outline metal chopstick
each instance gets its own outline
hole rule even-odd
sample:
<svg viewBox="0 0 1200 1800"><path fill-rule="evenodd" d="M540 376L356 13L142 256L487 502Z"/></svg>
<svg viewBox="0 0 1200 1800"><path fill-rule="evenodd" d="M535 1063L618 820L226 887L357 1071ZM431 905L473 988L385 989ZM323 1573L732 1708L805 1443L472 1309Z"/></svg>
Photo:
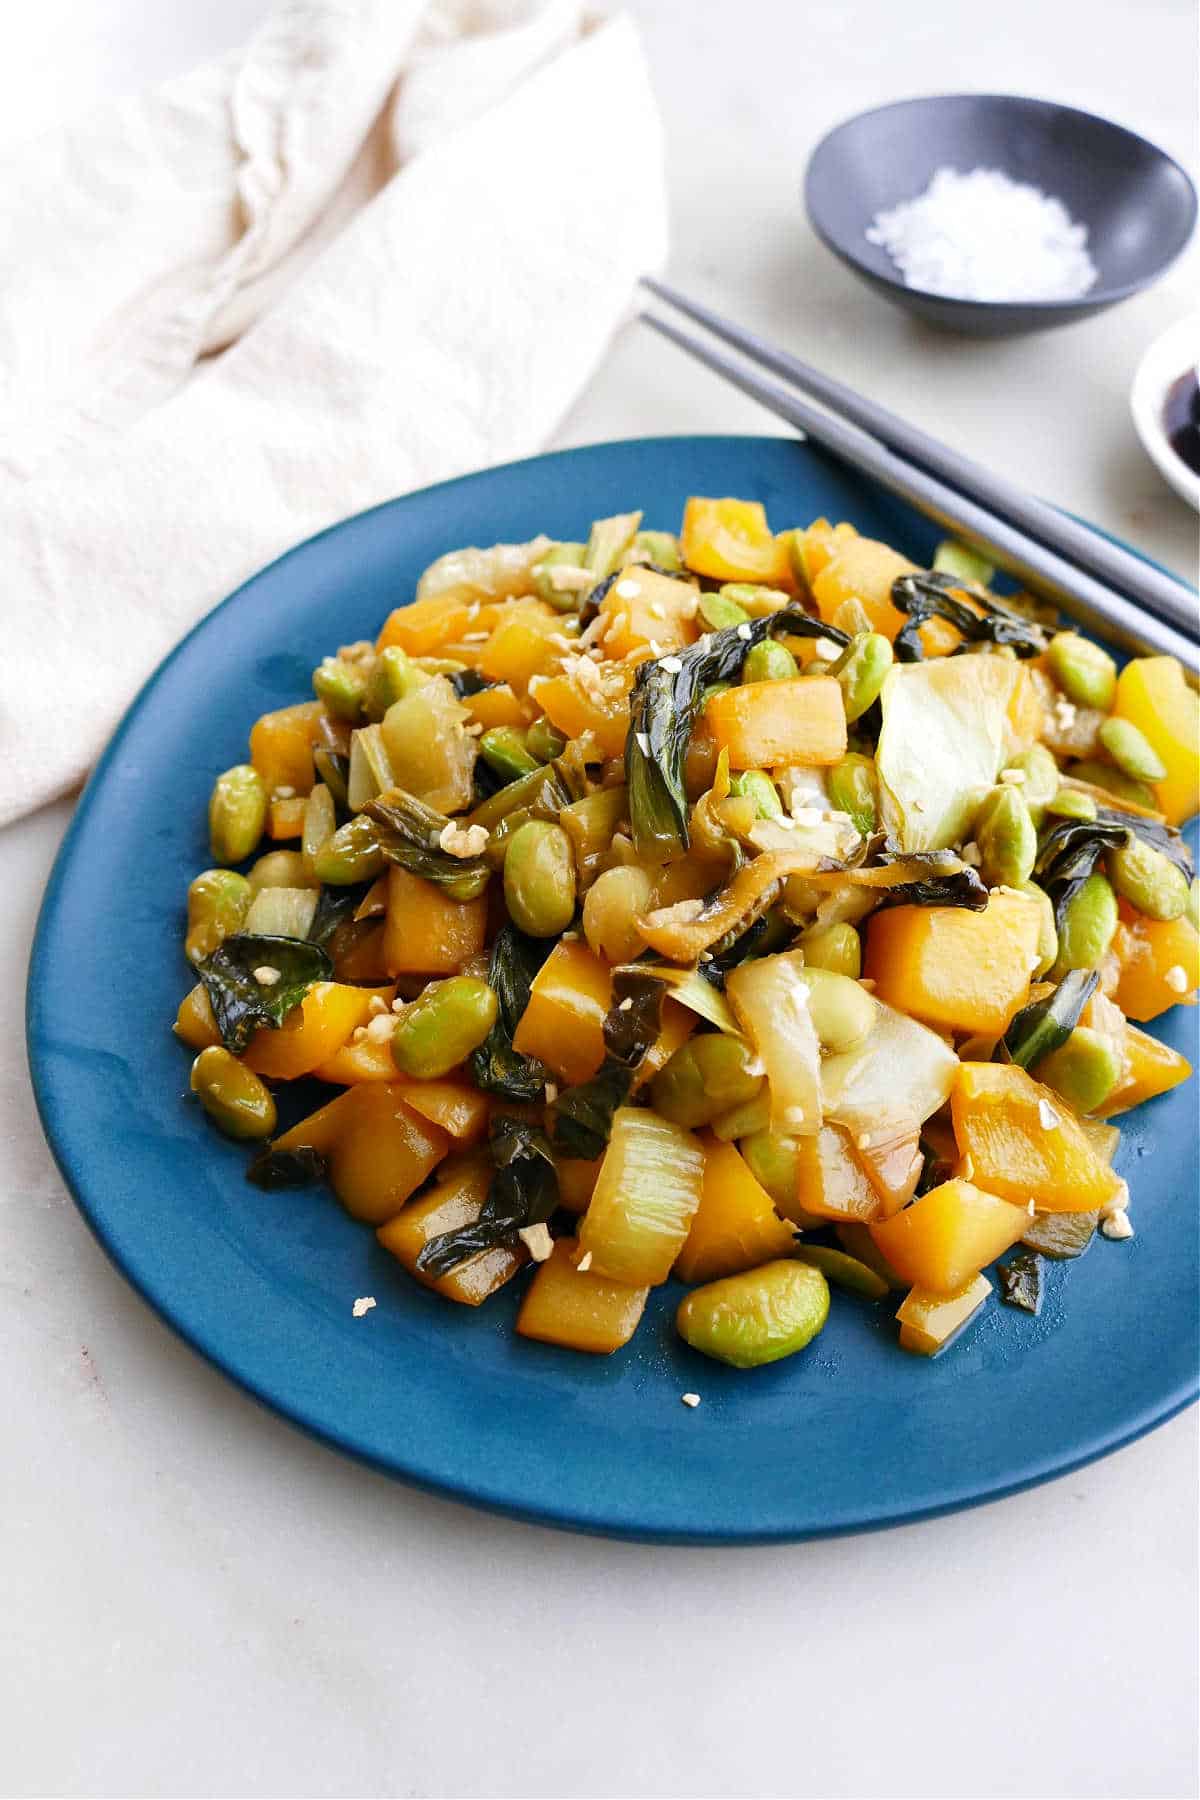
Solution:
<svg viewBox="0 0 1200 1800"><path fill-rule="evenodd" d="M642 313L643 322L850 465L860 469L956 537L979 550L1029 588L1050 598L1072 617L1141 654L1173 654L1195 676L1200 673L1200 646L1163 620L1132 603L1012 525L886 447L861 428L819 408L654 314Z"/></svg>
<svg viewBox="0 0 1200 1800"><path fill-rule="evenodd" d="M1186 585L1102 535L937 440L884 407L660 281L645 276L642 283L650 292L801 392L809 394L887 446L992 510L1105 584L1114 587L1192 637L1200 635L1200 600Z"/></svg>

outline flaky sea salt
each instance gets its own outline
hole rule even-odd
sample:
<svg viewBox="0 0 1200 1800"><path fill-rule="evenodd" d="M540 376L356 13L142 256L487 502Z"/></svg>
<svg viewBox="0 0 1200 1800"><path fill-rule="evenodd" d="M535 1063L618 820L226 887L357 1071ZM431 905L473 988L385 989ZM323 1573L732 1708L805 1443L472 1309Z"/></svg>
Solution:
<svg viewBox="0 0 1200 1800"><path fill-rule="evenodd" d="M868 241L885 247L909 287L967 300L990 301L1069 300L1087 293L1098 277L1087 249L1087 227L1074 221L1061 201L1026 183L1014 181L1000 170L979 168L967 173L941 167L922 194L876 216L866 233Z"/></svg>

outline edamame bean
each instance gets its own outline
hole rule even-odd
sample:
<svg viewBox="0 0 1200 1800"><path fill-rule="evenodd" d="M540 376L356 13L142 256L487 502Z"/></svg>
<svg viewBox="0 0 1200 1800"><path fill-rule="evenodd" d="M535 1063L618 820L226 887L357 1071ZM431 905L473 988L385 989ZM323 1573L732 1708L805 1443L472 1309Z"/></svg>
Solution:
<svg viewBox="0 0 1200 1800"><path fill-rule="evenodd" d="M190 1085L208 1115L225 1135L239 1140L268 1138L275 1130L277 1115L274 1099L261 1079L222 1046L210 1046L201 1051L192 1065Z"/></svg>
<svg viewBox="0 0 1200 1800"><path fill-rule="evenodd" d="M768 639L751 646L744 661L742 671L742 682L748 684L772 680L794 679L800 672L793 656L786 647L772 639Z"/></svg>
<svg viewBox="0 0 1200 1800"><path fill-rule="evenodd" d="M1163 781L1167 774L1166 766L1143 732L1129 720L1113 716L1102 722L1098 732L1099 743L1122 773L1137 780L1153 783Z"/></svg>
<svg viewBox="0 0 1200 1800"><path fill-rule="evenodd" d="M1061 787L1051 801L1046 804L1045 812L1057 818L1093 821L1097 818L1098 810L1096 802L1092 796L1067 787Z"/></svg>
<svg viewBox="0 0 1200 1800"><path fill-rule="evenodd" d="M1187 905L1185 909L1186 915L1195 930L1200 933L1200 876L1192 878L1189 888Z"/></svg>
<svg viewBox="0 0 1200 1800"><path fill-rule="evenodd" d="M1036 830L1028 808L1016 789L1009 785L993 789L977 816L974 831L980 858L980 873L987 885L1020 887L1032 874L1038 847Z"/></svg>
<svg viewBox="0 0 1200 1800"><path fill-rule="evenodd" d="M1034 978L1041 978L1054 966L1058 953L1058 937L1054 906L1045 890L1032 881L1026 881L1021 886L1021 891L1035 901L1039 909L1038 961L1032 972Z"/></svg>
<svg viewBox="0 0 1200 1800"><path fill-rule="evenodd" d="M1060 772L1054 756L1044 745L1035 744L1008 763L1005 773L1012 771L1023 775L1023 781L1012 784L1017 787L1036 824L1044 810L1055 797L1059 790Z"/></svg>
<svg viewBox="0 0 1200 1800"><path fill-rule="evenodd" d="M1051 674L1068 699L1077 705L1107 711L1111 708L1116 692L1117 671L1114 660L1099 646L1073 632L1063 632L1055 635L1051 641L1046 654Z"/></svg>
<svg viewBox="0 0 1200 1800"><path fill-rule="evenodd" d="M650 1089L653 1107L665 1118L690 1130L709 1123L720 1115L755 1099L764 1089L763 1071L746 1039L730 1034L715 1032L694 1037L681 1047L655 1076Z"/></svg>
<svg viewBox="0 0 1200 1800"><path fill-rule="evenodd" d="M829 1282L871 1300L883 1299L889 1291L889 1283L882 1275L858 1259L840 1250L831 1247L800 1243L795 1252L797 1259L818 1268Z"/></svg>
<svg viewBox="0 0 1200 1800"><path fill-rule="evenodd" d="M248 872L248 879L253 897L267 887L301 887L319 884L315 875L307 869L301 852L293 850L280 850L267 853L257 859Z"/></svg>
<svg viewBox="0 0 1200 1800"><path fill-rule="evenodd" d="M432 984L399 1015L391 1040L392 1058L401 1073L417 1079L440 1079L464 1061L486 1039L498 1015L497 996L484 980L461 974Z"/></svg>
<svg viewBox="0 0 1200 1800"><path fill-rule="evenodd" d="M349 662L335 657L325 657L313 674L312 683L315 694L321 700L329 714L335 718L354 723L361 721L367 688L367 673L362 664Z"/></svg>
<svg viewBox="0 0 1200 1800"><path fill-rule="evenodd" d="M531 820L521 825L508 840L504 861L503 884L509 915L519 929L534 937L556 936L568 927L574 914L576 895L574 861L570 838L561 826L547 821Z"/></svg>
<svg viewBox="0 0 1200 1800"><path fill-rule="evenodd" d="M320 882L338 886L349 885L377 877L384 870L385 862L374 822L364 815L360 814L335 831L314 858L313 869Z"/></svg>
<svg viewBox="0 0 1200 1800"><path fill-rule="evenodd" d="M1127 843L1109 851L1106 858L1108 876L1116 893L1149 919L1164 921L1178 918L1188 908L1189 884L1186 876L1169 858L1130 832Z"/></svg>
<svg viewBox="0 0 1200 1800"><path fill-rule="evenodd" d="M706 593L701 595L698 603L697 614L704 627L709 630L719 630L737 626L748 621L749 616L739 604L720 593Z"/></svg>
<svg viewBox="0 0 1200 1800"><path fill-rule="evenodd" d="M885 678L894 660L891 642L881 634L871 631L856 635L828 671L841 685L847 722L853 723L865 713L878 697Z"/></svg>
<svg viewBox="0 0 1200 1800"><path fill-rule="evenodd" d="M556 586L553 579L553 570L564 568L582 569L584 565L585 545L581 543L561 542L552 545L531 570L531 582L536 595L558 611L577 611L581 590L573 586Z"/></svg>
<svg viewBox="0 0 1200 1800"><path fill-rule="evenodd" d="M783 817L783 807L778 791L770 777L763 770L751 769L732 775L730 783L730 791L733 796L752 800L756 817L760 819L777 819Z"/></svg>
<svg viewBox="0 0 1200 1800"><path fill-rule="evenodd" d="M653 882L649 873L635 864L610 869L599 875L588 890L583 903L582 920L585 937L593 952L614 964L633 960L644 952L645 946L635 927L635 920L649 910L652 904Z"/></svg>
<svg viewBox="0 0 1200 1800"><path fill-rule="evenodd" d="M316 882L315 866L317 856L334 834L336 827L336 815L333 796L323 783L316 783L306 801L302 830L301 850L304 869L310 880Z"/></svg>
<svg viewBox="0 0 1200 1800"><path fill-rule="evenodd" d="M1086 759L1071 766L1067 772L1072 778L1102 789L1120 799L1126 800L1149 810L1156 810L1154 790L1146 783L1127 775L1113 765L1092 759Z"/></svg>
<svg viewBox="0 0 1200 1800"><path fill-rule="evenodd" d="M226 865L240 862L253 853L265 829L268 802L265 785L257 770L251 764L242 764L227 770L217 778L211 795L208 818L212 853L215 861Z"/></svg>
<svg viewBox="0 0 1200 1800"><path fill-rule="evenodd" d="M670 572L678 572L682 567L678 540L673 534L655 531L638 531L634 539L634 548L643 551L657 568Z"/></svg>
<svg viewBox="0 0 1200 1800"><path fill-rule="evenodd" d="M485 762L503 782L508 783L539 768L539 761L526 747L523 734L512 726L499 726L485 731L478 740L479 752Z"/></svg>
<svg viewBox="0 0 1200 1800"><path fill-rule="evenodd" d="M847 813L861 836L866 837L875 831L877 818L877 778L874 762L870 757L854 752L850 752L829 771L827 779L830 796L834 809Z"/></svg>
<svg viewBox="0 0 1200 1800"><path fill-rule="evenodd" d="M568 741L551 723L544 715L533 723L527 731L525 739L527 751L539 762L546 763L562 755Z"/></svg>
<svg viewBox="0 0 1200 1800"><path fill-rule="evenodd" d="M751 1368L773 1362L803 1349L823 1328L829 1313L829 1288L823 1273L808 1263L791 1260L771 1262L757 1269L716 1281L691 1291L681 1303L676 1316L677 1329L688 1345L704 1354L739 1368Z"/></svg>
<svg viewBox="0 0 1200 1800"><path fill-rule="evenodd" d="M249 908L253 893L250 880L229 869L212 869L196 877L189 886L187 900L187 934L185 940L185 954L191 962L200 962L213 953L225 939L239 931Z"/></svg>
<svg viewBox="0 0 1200 1800"><path fill-rule="evenodd" d="M430 679L430 671L420 669L400 646L387 646L376 658L368 676L364 705L364 712L368 719L377 722L383 719L390 706L414 693Z"/></svg>
<svg viewBox="0 0 1200 1800"><path fill-rule="evenodd" d="M842 922L821 926L814 925L804 932L799 939L799 946L803 953L806 968L824 970L857 980L861 974L862 949L859 934L851 924Z"/></svg>
<svg viewBox="0 0 1200 1800"><path fill-rule="evenodd" d="M856 981L845 975L805 963L803 977L808 989L808 1006L813 1025L823 1047L832 1053L847 1051L861 1043L875 1025L878 1007L872 996Z"/></svg>
<svg viewBox="0 0 1200 1800"><path fill-rule="evenodd" d="M1116 1087L1121 1077L1121 1061L1110 1043L1098 1031L1077 1025L1066 1041L1055 1050L1039 1059L1035 1066L1036 1079L1058 1093L1076 1113L1087 1114L1103 1104Z"/></svg>
<svg viewBox="0 0 1200 1800"><path fill-rule="evenodd" d="M1095 871L1083 882L1062 908L1058 922L1059 947L1054 971L1059 975L1075 968L1090 969L1098 966L1110 946L1118 921L1117 901L1112 886L1103 874Z"/></svg>
<svg viewBox="0 0 1200 1800"><path fill-rule="evenodd" d="M787 596L779 590L761 584L743 583L727 583L722 585L719 591L722 597L739 605L750 619L762 617L781 610L787 603Z"/></svg>

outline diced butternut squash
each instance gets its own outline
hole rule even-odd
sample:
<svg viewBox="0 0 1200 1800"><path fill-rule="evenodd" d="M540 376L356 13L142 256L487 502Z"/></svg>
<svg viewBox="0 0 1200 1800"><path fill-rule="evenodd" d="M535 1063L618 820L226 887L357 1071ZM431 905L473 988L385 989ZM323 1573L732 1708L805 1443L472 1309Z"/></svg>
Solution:
<svg viewBox="0 0 1200 1800"><path fill-rule="evenodd" d="M461 1146L472 1145L487 1134L490 1106L489 1097L466 1080L445 1079L402 1082L401 1088L406 1104L416 1113L445 1132Z"/></svg>
<svg viewBox="0 0 1200 1800"><path fill-rule="evenodd" d="M251 761L262 778L270 797L281 787L290 787L296 795L306 796L314 786L315 774L312 751L319 737L323 710L320 702L312 701L291 706L262 715L252 728L249 741Z"/></svg>
<svg viewBox="0 0 1200 1800"><path fill-rule="evenodd" d="M811 589L822 619L830 623L844 602L857 599L871 621L871 628L893 640L906 619L891 601L892 584L901 575L914 572L916 565L885 544L855 535L842 538L831 547L833 551L814 576ZM921 627L920 636L926 655L948 654L960 640L959 635L946 621L935 619Z"/></svg>
<svg viewBox="0 0 1200 1800"><path fill-rule="evenodd" d="M442 646L471 628L471 607L474 598L468 593L451 590L444 593L418 600L395 610L390 614L376 642L377 651L396 646L413 657L433 655Z"/></svg>
<svg viewBox="0 0 1200 1800"><path fill-rule="evenodd" d="M476 1222L488 1192L493 1171L488 1157L474 1156L461 1159L434 1186L429 1193L407 1207L377 1231L377 1239L421 1284L461 1304L478 1306L506 1282L529 1260L525 1248L498 1245L477 1254L438 1278L417 1269L419 1253L432 1239Z"/></svg>
<svg viewBox="0 0 1200 1800"><path fill-rule="evenodd" d="M924 1165L924 1158L920 1146L920 1128L915 1126L911 1131L877 1142L868 1134L851 1140L854 1154L881 1201L881 1217L890 1217L912 1198Z"/></svg>
<svg viewBox="0 0 1200 1800"><path fill-rule="evenodd" d="M342 1086L352 1086L362 1082L386 1081L395 1083L400 1077L391 1053L390 1039L382 1041L365 1036L353 1037L336 1051L333 1056L312 1071L316 1079Z"/></svg>
<svg viewBox="0 0 1200 1800"><path fill-rule="evenodd" d="M1032 1201L1038 1211L1083 1212L1100 1208L1118 1192L1119 1181L1093 1148L1080 1124L1058 1096L1016 1064L963 1063L950 1100L955 1136L960 1155L969 1160L970 1179L989 1192L1020 1206Z"/></svg>
<svg viewBox="0 0 1200 1800"><path fill-rule="evenodd" d="M635 564L622 569L601 603L598 611L605 622L599 638L606 656L615 660L649 648L655 654L676 650L694 641L698 634L694 621L698 592L692 585Z"/></svg>
<svg viewBox="0 0 1200 1800"><path fill-rule="evenodd" d="M872 1238L890 1265L910 1284L945 1294L960 1288L1021 1238L1031 1219L1026 1205L1015 1205L962 1179L952 1179L931 1190L891 1218L872 1224Z"/></svg>
<svg viewBox="0 0 1200 1800"><path fill-rule="evenodd" d="M858 537L857 529L846 521L834 525L821 516L805 529L795 531L790 538L794 559L810 592L817 577L838 552L846 539Z"/></svg>
<svg viewBox="0 0 1200 1800"><path fill-rule="evenodd" d="M800 1214L838 1222L869 1222L883 1215L883 1203L853 1149L850 1133L839 1125L827 1124L814 1135L799 1139L797 1204ZM792 1216L789 1209L781 1206L786 1216Z"/></svg>
<svg viewBox="0 0 1200 1800"><path fill-rule="evenodd" d="M993 891L984 911L976 913L960 907L899 906L874 913L868 924L864 974L874 982L876 997L926 1024L943 1029L1001 1035L1028 997L1031 972L1038 960L1039 912L1032 900L1012 891Z"/></svg>
<svg viewBox="0 0 1200 1800"><path fill-rule="evenodd" d="M438 885L394 866L389 872L388 908L384 929L383 962L390 975L409 974L447 975L456 973L468 959L484 948L487 918L487 895L465 902L451 899Z"/></svg>
<svg viewBox="0 0 1200 1800"><path fill-rule="evenodd" d="M298 795L293 797L273 800L270 804L268 814L268 836L277 841L299 838L302 834L304 815L307 802L306 797Z"/></svg>
<svg viewBox="0 0 1200 1800"><path fill-rule="evenodd" d="M611 1354L631 1339L642 1316L650 1288L619 1283L578 1266L581 1252L573 1239L559 1239L550 1257L540 1265L525 1295L516 1324L517 1333L534 1340L595 1354Z"/></svg>
<svg viewBox="0 0 1200 1800"><path fill-rule="evenodd" d="M684 1282L704 1282L751 1268L789 1254L794 1246L794 1231L777 1215L771 1197L752 1174L733 1144L723 1143L710 1134L700 1136L705 1158L701 1201L675 1265L675 1274Z"/></svg>
<svg viewBox="0 0 1200 1800"><path fill-rule="evenodd" d="M1131 659L1119 674L1115 713L1136 725L1150 741L1167 768L1167 778L1155 787L1157 802L1170 824L1180 824L1200 810L1200 698L1187 684L1180 663L1171 656Z"/></svg>
<svg viewBox="0 0 1200 1800"><path fill-rule="evenodd" d="M690 1037L697 1023L697 1015L688 1008L668 998L663 1001L659 1033L647 1048L637 1066L633 1087L634 1093L644 1087Z"/></svg>
<svg viewBox="0 0 1200 1800"><path fill-rule="evenodd" d="M604 1057L603 1022L612 1002L612 976L608 965L580 941L559 942L535 978L527 1006L514 1035L514 1048L521 1054L539 1058L567 1085L576 1085L594 1076Z"/></svg>
<svg viewBox="0 0 1200 1800"><path fill-rule="evenodd" d="M701 1198L705 1157L699 1140L690 1132L645 1109L623 1106L614 1114L609 1143L591 1201L579 1227L580 1249L591 1254L595 1273L634 1286L658 1284L666 1280L685 1241Z"/></svg>
<svg viewBox="0 0 1200 1800"><path fill-rule="evenodd" d="M603 1158L598 1158L593 1161L575 1158L560 1158L556 1159L559 1190L559 1203L562 1208L577 1215L585 1211L589 1203L598 1178Z"/></svg>
<svg viewBox="0 0 1200 1800"><path fill-rule="evenodd" d="M244 1054L244 1062L259 1075L287 1081L309 1074L331 1058L369 1016L372 990L331 982L320 982L309 989L299 1009L293 1009L279 1029L260 1028L252 1036Z"/></svg>
<svg viewBox="0 0 1200 1800"><path fill-rule="evenodd" d="M449 1142L446 1134L405 1104L401 1084L364 1083L352 1088L275 1141L275 1149L311 1148L327 1158L330 1183L351 1216L377 1225L395 1216L448 1152Z"/></svg>
<svg viewBox="0 0 1200 1800"><path fill-rule="evenodd" d="M954 1292L945 1294L914 1287L898 1310L896 1316L900 1326L899 1340L901 1348L915 1354L932 1356L946 1346L987 1300L992 1292L991 1283L981 1274L966 1281Z"/></svg>
<svg viewBox="0 0 1200 1800"><path fill-rule="evenodd" d="M478 666L482 673L494 680L507 683L520 693L525 693L533 676L546 670L562 653L548 640L562 633L562 618L552 608L537 600L526 599L509 603L502 608L498 623L487 643L480 648Z"/></svg>
<svg viewBox="0 0 1200 1800"><path fill-rule="evenodd" d="M1123 1044L1127 1067L1125 1078L1096 1111L1101 1119L1125 1111L1182 1083L1192 1072L1190 1063L1182 1054L1133 1025L1127 1025Z"/></svg>
<svg viewBox="0 0 1200 1800"><path fill-rule="evenodd" d="M682 559L688 570L724 582L751 582L783 587L794 592L795 584L785 541L772 535L764 508L759 502L693 497L686 502L680 543Z"/></svg>
<svg viewBox="0 0 1200 1800"><path fill-rule="evenodd" d="M522 728L527 722L527 705L521 701L507 683L500 683L480 690L477 694L465 696L462 703L472 723L480 724L485 730L507 726Z"/></svg>
<svg viewBox="0 0 1200 1800"><path fill-rule="evenodd" d="M1027 664L1018 664L1019 674L1012 691L1007 711L1010 738L1009 749L1013 752L1027 748L1041 738L1045 721L1045 716L1038 686Z"/></svg>
<svg viewBox="0 0 1200 1800"><path fill-rule="evenodd" d="M388 980L388 973L384 960L385 924L364 921L362 925L338 928L329 944L329 950L337 979L344 982L382 985Z"/></svg>
<svg viewBox="0 0 1200 1800"><path fill-rule="evenodd" d="M847 749L847 729L841 687L832 677L799 677L789 680L756 682L730 688L712 697L705 710L705 718L718 749L728 749L730 766L735 769L776 767L787 764L826 766L840 761Z"/></svg>
<svg viewBox="0 0 1200 1800"><path fill-rule="evenodd" d="M197 982L186 994L178 1009L173 1029L183 1042L196 1051L219 1044L221 1040L208 996L202 983Z"/></svg>
<svg viewBox="0 0 1200 1800"><path fill-rule="evenodd" d="M604 758L615 758L622 755L629 726L629 696L635 673L633 668L606 671L603 682L582 676L581 665L575 664L566 672L536 677L530 695L553 725L570 740L590 732Z"/></svg>
<svg viewBox="0 0 1200 1800"><path fill-rule="evenodd" d="M1200 982L1200 936L1185 915L1170 921L1155 921L1123 908L1126 913L1114 937L1112 948L1120 968L1119 980L1113 997L1127 1017L1144 1023L1154 1019L1177 1003L1194 1003Z"/></svg>

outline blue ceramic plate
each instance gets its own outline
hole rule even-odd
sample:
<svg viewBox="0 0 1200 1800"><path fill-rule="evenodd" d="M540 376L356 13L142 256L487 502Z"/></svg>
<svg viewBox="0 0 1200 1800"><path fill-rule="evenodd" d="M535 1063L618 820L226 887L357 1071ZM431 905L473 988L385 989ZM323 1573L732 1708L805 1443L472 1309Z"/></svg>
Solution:
<svg viewBox="0 0 1200 1800"><path fill-rule="evenodd" d="M828 1327L809 1353L753 1373L737 1373L688 1351L671 1329L678 1289L656 1291L634 1343L609 1359L591 1359L520 1340L511 1333L521 1282L472 1313L420 1289L321 1189L264 1194L245 1182L246 1153L218 1138L186 1096L189 1056L168 1031L189 974L180 950L185 882L208 862L204 810L214 774L244 757L248 727L259 713L306 696L312 667L335 644L371 635L433 557L453 546L550 535L578 540L593 517L642 506L649 526L675 529L689 492L758 498L778 526L828 514L927 559L933 545L927 524L812 448L783 440L713 436L618 443L548 456L446 484L356 517L295 550L247 584L182 643L136 700L86 790L50 882L34 949L28 997L29 1055L44 1126L64 1177L104 1248L142 1294L189 1342L255 1396L326 1441L424 1487L534 1521L634 1537L707 1543L791 1539L907 1521L998 1496L1071 1469L1138 1436L1182 1407L1194 1394L1197 1356L1194 1088L1154 1102L1127 1123L1119 1162L1133 1189L1138 1236L1128 1245L1098 1241L1078 1264L1051 1267L1049 1298L1038 1321L995 1304L956 1346L932 1364L900 1353L890 1310L838 1295ZM1183 1046L1195 1014L1170 1022L1164 1035ZM375 1295L378 1308L356 1321L350 1308L356 1296ZM680 1405L686 1390L703 1396L698 1410Z"/></svg>

